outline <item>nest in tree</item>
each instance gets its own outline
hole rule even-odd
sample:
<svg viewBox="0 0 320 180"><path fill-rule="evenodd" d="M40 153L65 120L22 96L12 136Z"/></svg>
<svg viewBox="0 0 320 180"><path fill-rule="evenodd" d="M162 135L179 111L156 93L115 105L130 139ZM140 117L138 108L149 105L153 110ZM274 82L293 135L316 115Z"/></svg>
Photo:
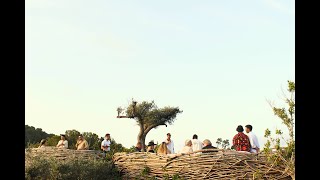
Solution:
<svg viewBox="0 0 320 180"><path fill-rule="evenodd" d="M145 178L151 178L162 179L163 177L167 177L171 178L177 175L181 178L186 179L244 179L292 179L289 173L286 172L286 167L279 165L276 166L269 164L263 154L254 154L242 152L220 150L217 152L212 152L202 153L199 151L188 154L181 154L172 156L162 155L158 155L154 153L141 152L129 153L116 153L113 157L114 163L123 174L130 179L143 176Z"/></svg>

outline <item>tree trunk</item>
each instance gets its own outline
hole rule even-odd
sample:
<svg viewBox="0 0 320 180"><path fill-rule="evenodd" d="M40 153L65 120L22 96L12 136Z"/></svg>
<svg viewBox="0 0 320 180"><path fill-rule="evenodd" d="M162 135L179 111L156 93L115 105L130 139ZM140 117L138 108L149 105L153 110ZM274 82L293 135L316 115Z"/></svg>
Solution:
<svg viewBox="0 0 320 180"><path fill-rule="evenodd" d="M141 143L141 152L146 152L144 151L145 147L145 138L146 136L144 132L144 128L143 125L140 124L140 129L137 139L138 142Z"/></svg>
<svg viewBox="0 0 320 180"><path fill-rule="evenodd" d="M141 138L141 145L142 149L141 147L141 152L145 152L146 151L145 146L145 142L146 134L143 134Z"/></svg>

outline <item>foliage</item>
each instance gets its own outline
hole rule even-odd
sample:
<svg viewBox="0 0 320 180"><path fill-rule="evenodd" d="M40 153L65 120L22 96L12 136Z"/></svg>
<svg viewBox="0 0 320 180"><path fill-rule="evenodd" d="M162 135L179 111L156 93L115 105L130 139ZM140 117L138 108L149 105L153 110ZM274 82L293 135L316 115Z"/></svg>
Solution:
<svg viewBox="0 0 320 180"><path fill-rule="evenodd" d="M142 151L146 150L145 149L145 140L146 136L150 130L157 127L161 125L163 125L167 126L167 123L171 125L174 121L178 113L182 113L182 111L177 107L169 107L169 106L162 108L158 108L154 102L155 101L148 102L144 101L140 103L133 102L126 108L125 112L127 117L134 118L139 126L140 127L140 131L137 138L137 141L142 143ZM117 110L122 112L122 108L119 107Z"/></svg>
<svg viewBox="0 0 320 180"><path fill-rule="evenodd" d="M272 108L275 115L281 119L283 124L288 128L289 134L290 139L288 140L284 139L282 130L276 129L275 132L276 138L271 136L271 131L268 129L265 130L265 137L268 138L263 151L266 155L267 159L276 166L276 165L283 164L287 166L287 170L294 180L295 168L295 151L294 128L295 103L294 95L295 91L295 83L288 80L288 91L290 94L290 98L285 97L285 102L288 106L288 109L275 107L269 103ZM288 146L281 148L280 143L281 139L285 141ZM272 152L272 147L274 148L274 152Z"/></svg>
<svg viewBox="0 0 320 180"><path fill-rule="evenodd" d="M32 144L39 143L42 139L46 139L53 136L53 134L48 134L45 132L40 128L36 128L32 126L25 125L25 147L27 147Z"/></svg>
<svg viewBox="0 0 320 180"><path fill-rule="evenodd" d="M140 174L142 175L140 176L145 176L149 174L151 170L149 167L145 166L142 170Z"/></svg>
<svg viewBox="0 0 320 180"><path fill-rule="evenodd" d="M68 142L68 148L71 149L76 149L76 147L75 146L78 139L78 137L80 134L80 132L74 129L72 130L68 130L65 132L66 138L66 139Z"/></svg>
<svg viewBox="0 0 320 180"><path fill-rule="evenodd" d="M60 136L56 135L53 136L49 138L48 137L47 145L50 146L56 146L61 138Z"/></svg>
<svg viewBox="0 0 320 180"><path fill-rule="evenodd" d="M185 178L182 178L178 175L180 174L176 174L172 176L172 180L181 180Z"/></svg>
<svg viewBox="0 0 320 180"><path fill-rule="evenodd" d="M225 149L230 145L229 140L227 139L225 140L223 140L222 143L222 148Z"/></svg>
<svg viewBox="0 0 320 180"><path fill-rule="evenodd" d="M216 142L217 146L218 149L220 144L224 150L225 149L228 147L229 147L230 143L228 139L224 140L222 138L218 138Z"/></svg>
<svg viewBox="0 0 320 180"><path fill-rule="evenodd" d="M218 146L222 144L222 138L218 138L216 142L217 146L218 149L220 147Z"/></svg>
<svg viewBox="0 0 320 180"><path fill-rule="evenodd" d="M83 135L84 139L88 142L89 148L91 150L100 150L101 148L101 142L102 142L98 135L94 133L90 132L84 132Z"/></svg>
<svg viewBox="0 0 320 180"><path fill-rule="evenodd" d="M121 179L118 170L114 166L111 161L99 160L78 159L74 159L66 162L61 162L57 160L53 159L46 159L38 157L33 159L30 166L26 166L25 173L25 179L29 180L30 179L71 179L69 180L76 179L82 180L91 179Z"/></svg>

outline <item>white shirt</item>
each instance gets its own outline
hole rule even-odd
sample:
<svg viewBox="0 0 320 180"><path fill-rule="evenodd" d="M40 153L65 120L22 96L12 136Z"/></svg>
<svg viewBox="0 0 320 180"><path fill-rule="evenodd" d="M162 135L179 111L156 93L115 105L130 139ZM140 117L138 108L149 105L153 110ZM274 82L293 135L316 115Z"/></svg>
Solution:
<svg viewBox="0 0 320 180"><path fill-rule="evenodd" d="M107 151L111 151L110 150L111 141L109 140L104 139L101 144L101 146L105 146L103 147L108 146Z"/></svg>
<svg viewBox="0 0 320 180"><path fill-rule="evenodd" d="M255 148L256 148L256 147L260 149L260 148L257 137L254 133L250 132L246 134L248 135L250 141L251 147L251 152L256 153L257 153L256 149L252 149Z"/></svg>
<svg viewBox="0 0 320 180"><path fill-rule="evenodd" d="M60 140L58 143L58 145L64 144L61 146L58 147L60 148L68 148L68 141L66 140L62 141L64 140Z"/></svg>
<svg viewBox="0 0 320 180"><path fill-rule="evenodd" d="M192 147L188 146L184 146L180 152L178 153L189 153L193 152L193 151Z"/></svg>
<svg viewBox="0 0 320 180"><path fill-rule="evenodd" d="M169 144L167 144L167 148L170 150L171 154L174 154L174 144L172 140L171 140ZM163 141L166 142L167 142L167 140Z"/></svg>
<svg viewBox="0 0 320 180"><path fill-rule="evenodd" d="M197 139L193 139L191 140L192 142L192 147L193 151L201 150L203 147L203 145L201 141Z"/></svg>

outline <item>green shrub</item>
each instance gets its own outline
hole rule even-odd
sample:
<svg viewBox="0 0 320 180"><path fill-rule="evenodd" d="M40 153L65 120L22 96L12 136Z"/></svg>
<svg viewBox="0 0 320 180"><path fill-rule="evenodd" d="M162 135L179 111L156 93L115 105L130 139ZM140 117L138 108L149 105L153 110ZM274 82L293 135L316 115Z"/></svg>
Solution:
<svg viewBox="0 0 320 180"><path fill-rule="evenodd" d="M66 162L59 162L58 160L39 158L33 158L30 166L26 166L25 173L25 179L57 179L70 180L74 179L85 180L116 179L120 179L120 174L111 161L101 160L74 159L70 160Z"/></svg>

